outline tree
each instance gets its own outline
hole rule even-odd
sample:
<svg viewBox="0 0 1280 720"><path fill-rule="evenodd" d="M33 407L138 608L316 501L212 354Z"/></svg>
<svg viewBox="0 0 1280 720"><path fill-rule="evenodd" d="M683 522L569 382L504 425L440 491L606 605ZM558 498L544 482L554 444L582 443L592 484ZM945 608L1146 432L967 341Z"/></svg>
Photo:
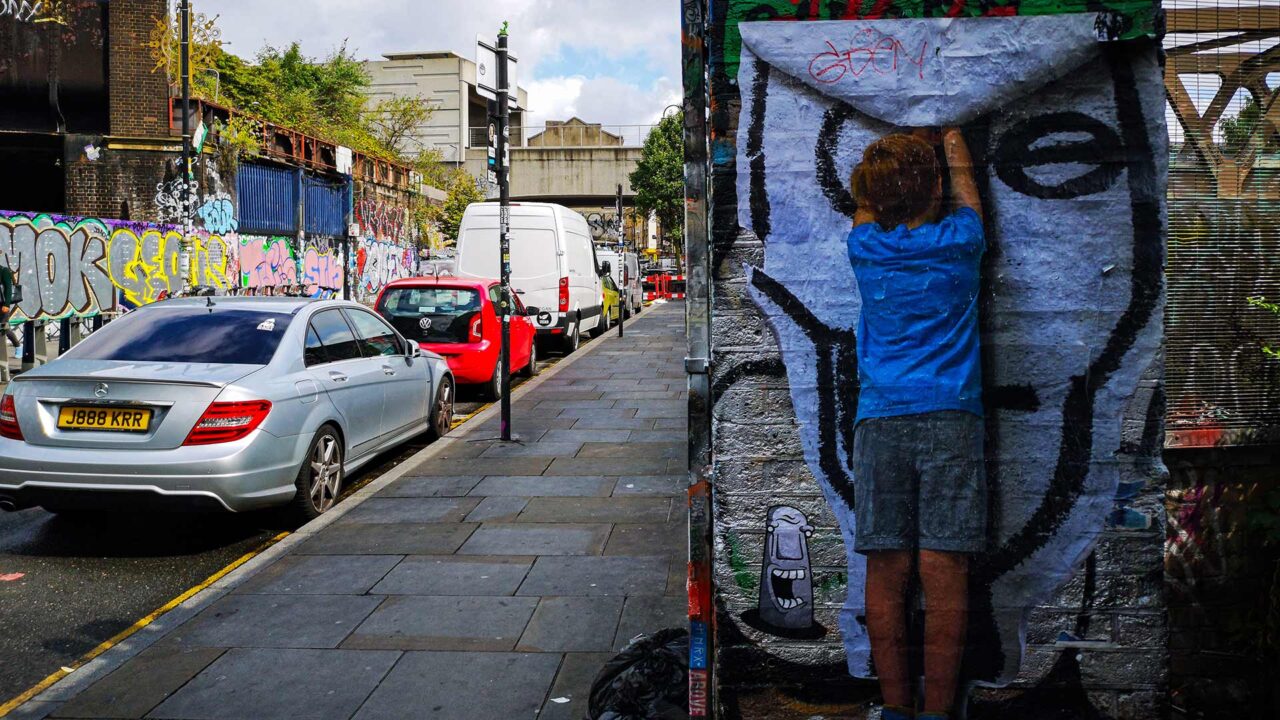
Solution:
<svg viewBox="0 0 1280 720"><path fill-rule="evenodd" d="M484 201L485 197L480 191L474 178L464 170L457 170L452 173L446 188L447 194L442 206L432 208L432 220L438 224L441 232L449 241L456 242L463 215L470 204Z"/></svg>
<svg viewBox="0 0 1280 720"><path fill-rule="evenodd" d="M408 142L417 128L427 122L434 113L434 109L422 97L395 97L379 101L364 112L364 123L372 132L381 145L401 155L406 155L410 153Z"/></svg>
<svg viewBox="0 0 1280 720"><path fill-rule="evenodd" d="M650 132L646 138L636 170L631 173L630 181L636 193L636 210L644 216L654 212L660 222L665 238L670 240L679 248L682 244L684 217L683 143L683 113L665 116Z"/></svg>
<svg viewBox="0 0 1280 720"><path fill-rule="evenodd" d="M1265 150L1275 146L1274 139L1263 124L1261 108L1253 96L1249 96L1237 115L1225 117L1221 122L1221 129L1223 136L1225 150L1230 154L1237 154L1248 149L1249 144L1254 135L1258 131L1259 125L1263 125L1262 132L1266 133L1260 140L1261 145Z"/></svg>

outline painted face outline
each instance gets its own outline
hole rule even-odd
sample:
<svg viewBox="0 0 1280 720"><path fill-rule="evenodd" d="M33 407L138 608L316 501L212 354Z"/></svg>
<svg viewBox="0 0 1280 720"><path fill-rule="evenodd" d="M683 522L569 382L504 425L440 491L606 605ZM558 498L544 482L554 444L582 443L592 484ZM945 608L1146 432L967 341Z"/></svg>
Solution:
<svg viewBox="0 0 1280 720"><path fill-rule="evenodd" d="M1158 164L1146 157L1124 157L1120 170L1128 173L1128 195L1133 216L1133 272L1125 277L1131 289L1128 305L1113 328L1098 339L1097 355L1086 362L1082 372L1067 379L1066 397L1056 397L1044 412L1063 413L1064 434L1048 464L1051 468L1044 500L1018 530L988 558L984 558L978 572L984 581L994 581L1029 561L1046 542L1053 529L1075 520L1069 518L1097 460L1091 455L1096 439L1093 432L1095 398L1140 336L1145 344L1163 284L1160 274L1160 199L1149 196ZM820 308L797 296L761 268L747 268L750 293L777 331L777 322L783 318L800 331L787 330L791 343L779 337L786 365L809 363L808 369L791 376L793 392L806 392L800 382L814 388L841 385L838 395L818 390L814 416L798 396L795 405L821 446L851 448L852 414L856 412L856 366L851 361L857 343L849 324L832 325ZM757 122L764 123L764 107L756 107L746 91L749 86L759 98L761 86L768 86L768 66L758 61L753 83L747 71L741 76L740 85L745 90L739 131L738 197L750 200L750 219L758 234L783 224L782 214L772 210L764 176L766 148ZM1101 61L1110 70L1115 101L1109 110L1117 115L1117 130L1106 129L1125 146L1146 151L1161 144L1146 136L1145 115L1131 68L1121 51L1108 51ZM830 504L852 494L841 452L820 452L815 458L806 450L807 463L824 486ZM1114 188L1120 171L1102 173L1105 183L1096 182L1098 167L1057 184L1041 183L1036 191L1043 195L1081 196ZM1034 395L1034 388L988 388L998 409L1024 412L1038 410L1042 400ZM819 184L838 214L853 203L842 183ZM1028 146L1076 128L1049 129L1025 142ZM999 660L987 660L988 676L1001 675L1010 665ZM1006 130L994 141L981 143L985 153L1011 134ZM1079 143L1057 143L1068 146L1060 153L1084 152ZM1108 138L1096 135L1084 144L1107 145ZM824 172L821 149L816 153L819 175ZM1033 391L1029 396L1023 392L1021 399L1008 392L1011 389ZM1025 175L1032 162L1010 170ZM841 103L822 102L836 112ZM795 337L803 337L804 347L797 347ZM1135 362L1125 362L1129 375ZM1103 420L1113 420L1109 409Z"/></svg>

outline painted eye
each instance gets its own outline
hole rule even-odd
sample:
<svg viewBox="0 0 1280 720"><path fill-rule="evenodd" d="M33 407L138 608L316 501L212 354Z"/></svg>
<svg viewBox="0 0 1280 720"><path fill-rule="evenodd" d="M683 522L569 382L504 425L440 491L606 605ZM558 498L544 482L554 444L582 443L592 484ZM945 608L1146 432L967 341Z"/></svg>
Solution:
<svg viewBox="0 0 1280 720"><path fill-rule="evenodd" d="M1115 132L1099 120L1077 112L1062 112L1038 116L1022 121L1003 134L997 144L992 162L995 172L1003 182L1016 192L1041 199L1070 199L1105 191L1113 185L1124 167L1121 141ZM1089 168L1081 174L1077 174L1056 182L1041 181L1048 174L1061 175L1062 168L1050 170L1055 165ZM1034 175L1027 171L1038 170Z"/></svg>

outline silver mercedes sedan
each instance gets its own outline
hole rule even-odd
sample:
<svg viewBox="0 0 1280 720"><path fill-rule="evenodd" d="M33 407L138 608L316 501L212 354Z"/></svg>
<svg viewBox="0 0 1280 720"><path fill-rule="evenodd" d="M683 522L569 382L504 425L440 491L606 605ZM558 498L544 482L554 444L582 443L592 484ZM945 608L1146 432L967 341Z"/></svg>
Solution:
<svg viewBox="0 0 1280 720"><path fill-rule="evenodd" d="M323 513L335 504L345 477L381 452L424 431L444 435L452 423L455 382L444 359L405 339L377 315L356 303L285 298L209 297L172 300L142 307L102 327L57 360L16 377L0 398L0 509L15 510L38 505L55 512L188 508L239 511L289 504L305 520Z"/></svg>

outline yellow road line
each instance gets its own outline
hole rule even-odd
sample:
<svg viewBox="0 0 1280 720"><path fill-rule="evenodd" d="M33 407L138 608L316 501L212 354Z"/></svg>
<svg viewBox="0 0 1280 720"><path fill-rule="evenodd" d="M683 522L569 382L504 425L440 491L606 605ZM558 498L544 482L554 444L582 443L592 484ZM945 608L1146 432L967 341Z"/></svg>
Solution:
<svg viewBox="0 0 1280 720"><path fill-rule="evenodd" d="M70 665L58 670L29 689L0 706L0 718L4 716L36 696L65 677L157 620L164 615L215 583L286 537L292 533L282 532L254 550L241 557L138 621L131 626L96 647Z"/></svg>

